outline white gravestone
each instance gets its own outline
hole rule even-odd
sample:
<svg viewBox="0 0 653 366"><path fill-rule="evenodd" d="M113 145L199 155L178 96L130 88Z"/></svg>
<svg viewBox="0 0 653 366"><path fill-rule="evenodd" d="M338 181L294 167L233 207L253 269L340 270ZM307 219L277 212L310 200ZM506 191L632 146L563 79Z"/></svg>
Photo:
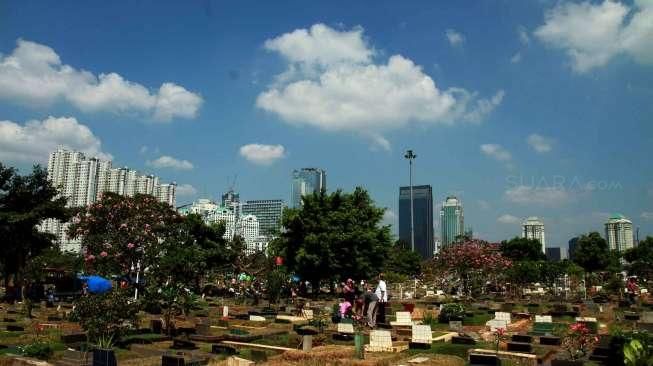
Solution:
<svg viewBox="0 0 653 366"><path fill-rule="evenodd" d="M405 326L412 325L411 313L409 312L396 312L396 321L390 322L391 326Z"/></svg>
<svg viewBox="0 0 653 366"><path fill-rule="evenodd" d="M501 320L506 321L509 325L511 322L511 314L506 312L495 312L495 320Z"/></svg>
<svg viewBox="0 0 653 366"><path fill-rule="evenodd" d="M412 342L417 343L421 343L432 344L432 331L430 325L412 325Z"/></svg>
<svg viewBox="0 0 653 366"><path fill-rule="evenodd" d="M337 325L337 329L338 333L345 334L352 334L354 333L354 329L353 324L349 323L338 323Z"/></svg>
<svg viewBox="0 0 653 366"><path fill-rule="evenodd" d="M508 323L504 320L499 320L495 319L487 322L486 325L489 326L491 331L493 332L497 330L498 329L502 329L507 330L507 327Z"/></svg>
<svg viewBox="0 0 653 366"><path fill-rule="evenodd" d="M392 351L393 346L392 345L391 332L386 330L372 330L370 333L370 338L369 351L375 352L379 352Z"/></svg>
<svg viewBox="0 0 653 366"><path fill-rule="evenodd" d="M552 323L552 316L550 315L535 315L535 323Z"/></svg>

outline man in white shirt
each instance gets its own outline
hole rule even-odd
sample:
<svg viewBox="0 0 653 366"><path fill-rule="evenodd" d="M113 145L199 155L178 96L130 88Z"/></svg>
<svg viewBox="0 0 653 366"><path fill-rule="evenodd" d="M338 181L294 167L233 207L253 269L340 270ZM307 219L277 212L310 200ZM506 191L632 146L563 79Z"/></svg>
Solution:
<svg viewBox="0 0 653 366"><path fill-rule="evenodd" d="M375 294L378 299L378 302L374 304L374 308L370 326L373 327L376 325L377 319L384 323L385 321L385 306L388 300L388 295L386 282L384 280L384 274L379 272L378 279L378 284L375 291Z"/></svg>

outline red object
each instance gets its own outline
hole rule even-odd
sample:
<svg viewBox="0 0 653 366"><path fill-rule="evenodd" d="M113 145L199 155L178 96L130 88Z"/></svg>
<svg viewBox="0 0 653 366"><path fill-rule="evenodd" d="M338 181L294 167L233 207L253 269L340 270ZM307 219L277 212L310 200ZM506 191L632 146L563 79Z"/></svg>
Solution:
<svg viewBox="0 0 653 366"><path fill-rule="evenodd" d="M277 266L279 266L283 265L283 258L279 256L278 255L275 259L275 262Z"/></svg>
<svg viewBox="0 0 653 366"><path fill-rule="evenodd" d="M404 311L406 311L412 313L414 311L415 305L416 304L410 303L402 303Z"/></svg>

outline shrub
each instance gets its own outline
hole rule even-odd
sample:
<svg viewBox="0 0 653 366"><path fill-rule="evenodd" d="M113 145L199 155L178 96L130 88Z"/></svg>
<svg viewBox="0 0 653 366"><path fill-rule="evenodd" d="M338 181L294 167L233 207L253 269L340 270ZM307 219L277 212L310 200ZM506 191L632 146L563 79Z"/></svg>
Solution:
<svg viewBox="0 0 653 366"><path fill-rule="evenodd" d="M441 309L439 314L438 319L441 323L446 323L452 320L462 320L465 315L465 309L462 304L454 303L444 304Z"/></svg>
<svg viewBox="0 0 653 366"><path fill-rule="evenodd" d="M20 354L29 357L37 358L42 360L46 360L51 357L54 351L52 346L50 343L39 341L26 345L18 346L17 349Z"/></svg>
<svg viewBox="0 0 653 366"><path fill-rule="evenodd" d="M78 321L80 325L87 333L90 341L94 342L103 337L110 337L119 338L129 326L135 322L138 309L137 304L132 301L130 294L127 290L116 289L104 294L93 294L81 297L75 304L72 318Z"/></svg>

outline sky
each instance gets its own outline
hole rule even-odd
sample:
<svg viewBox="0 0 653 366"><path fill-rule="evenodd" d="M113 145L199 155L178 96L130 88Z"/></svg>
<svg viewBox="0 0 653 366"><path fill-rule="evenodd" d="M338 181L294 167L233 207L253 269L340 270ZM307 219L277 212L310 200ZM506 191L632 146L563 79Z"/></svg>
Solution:
<svg viewBox="0 0 653 366"><path fill-rule="evenodd" d="M417 2L381 1L190 1L64 1L55 6L43 1L0 1L0 161L26 173L34 163L46 163L48 153L61 145L178 183L178 205L202 197L217 198L233 184L243 199L290 199L291 170L308 166L326 169L328 190L365 187L379 206L387 208L384 220L396 230L399 186L408 184L408 164L403 156L407 148L415 151L414 184L432 184L436 211L447 195L457 195L464 204L465 222L479 238L496 241L519 235L521 220L534 215L544 220L548 246L565 246L570 237L596 230L603 233L603 223L612 213L623 213L640 229L640 236L653 235L653 65L653 1L502 0Z"/></svg>

